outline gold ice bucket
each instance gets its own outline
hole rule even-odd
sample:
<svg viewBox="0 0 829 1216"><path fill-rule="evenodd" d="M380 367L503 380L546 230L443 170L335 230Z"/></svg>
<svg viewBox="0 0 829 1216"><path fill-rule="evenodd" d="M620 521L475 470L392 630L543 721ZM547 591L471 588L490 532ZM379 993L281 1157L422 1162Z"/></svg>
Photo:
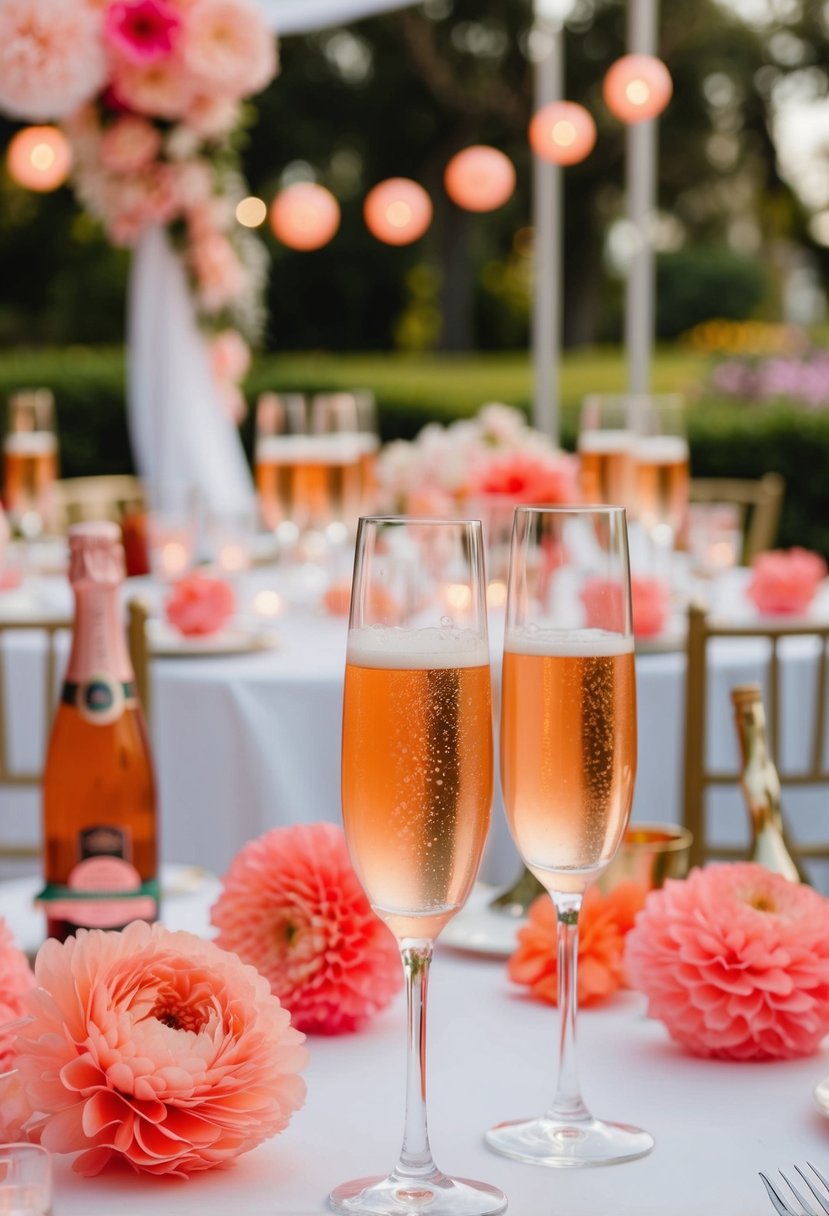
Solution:
<svg viewBox="0 0 829 1216"><path fill-rule="evenodd" d="M688 829L674 824L662 823L637 823L629 825L615 858L597 881L598 888L606 894L622 881L635 881L646 891L660 888L667 878L684 878L689 870L692 835Z"/></svg>

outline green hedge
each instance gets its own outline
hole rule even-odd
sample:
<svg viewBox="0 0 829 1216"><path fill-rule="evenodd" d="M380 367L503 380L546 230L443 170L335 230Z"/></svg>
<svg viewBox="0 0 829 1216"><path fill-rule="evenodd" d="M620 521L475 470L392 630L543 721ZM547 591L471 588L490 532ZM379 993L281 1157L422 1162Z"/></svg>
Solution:
<svg viewBox="0 0 829 1216"><path fill-rule="evenodd" d="M427 420L447 421L473 413L485 401L501 400L529 411L531 376L526 355L451 358L403 356L339 357L310 354L269 358L256 363L246 387L251 402L262 388L311 391L361 386L375 390L383 439L414 436ZM759 407L701 397L688 410L693 474L700 476L756 477L772 469L783 474L787 487L779 540L781 545L801 544L829 555L829 412L809 412L784 404ZM124 359L121 350L69 348L37 352L0 351L0 401L16 389L37 384L49 385L56 395L62 472L65 477L133 470L124 411ZM624 372L619 352L595 351L566 357L562 378L561 436L564 447L574 447L580 401L586 391L619 391ZM653 391L690 390L701 381L704 364L688 356L667 352L656 355ZM252 423L249 417L241 434L250 452Z"/></svg>

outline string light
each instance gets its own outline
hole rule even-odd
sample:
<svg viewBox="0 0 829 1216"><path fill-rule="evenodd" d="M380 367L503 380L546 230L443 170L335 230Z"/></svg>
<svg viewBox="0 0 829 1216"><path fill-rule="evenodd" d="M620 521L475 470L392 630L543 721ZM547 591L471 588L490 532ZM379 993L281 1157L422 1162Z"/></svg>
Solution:
<svg viewBox="0 0 829 1216"><path fill-rule="evenodd" d="M658 58L644 54L629 54L616 61L606 73L603 84L603 95L608 108L617 118L626 123L636 123L657 117L662 112L672 96L673 86L670 74L665 64Z"/></svg>
<svg viewBox="0 0 829 1216"><path fill-rule="evenodd" d="M562 166L574 165L585 159L593 149L596 141L596 127L593 118L585 108L577 103L565 101L560 101L547 104L535 114L529 127L529 137L532 148L542 158Z"/></svg>
<svg viewBox="0 0 829 1216"><path fill-rule="evenodd" d="M377 239L389 244L399 246L410 244L423 235L430 225L433 213L431 199L423 187L408 178L390 178L376 185L366 197L364 204L364 218L367 228Z"/></svg>
<svg viewBox="0 0 829 1216"><path fill-rule="evenodd" d="M459 207L475 212L488 212L498 208L508 201L515 189L516 175L512 161L502 152L495 148L484 145L473 145L457 153L447 164L444 176L444 183L447 194Z"/></svg>
<svg viewBox="0 0 829 1216"><path fill-rule="evenodd" d="M340 208L333 194L322 186L308 182L298 182L287 187L274 198L270 211L270 224L275 236L285 245L296 250L309 251L319 249L332 239L340 226Z"/></svg>
<svg viewBox="0 0 829 1216"><path fill-rule="evenodd" d="M39 192L50 192L62 185L68 177L72 163L71 149L66 138L58 128L51 126L31 126L18 131L10 141L7 151L7 168L12 179L25 188Z"/></svg>

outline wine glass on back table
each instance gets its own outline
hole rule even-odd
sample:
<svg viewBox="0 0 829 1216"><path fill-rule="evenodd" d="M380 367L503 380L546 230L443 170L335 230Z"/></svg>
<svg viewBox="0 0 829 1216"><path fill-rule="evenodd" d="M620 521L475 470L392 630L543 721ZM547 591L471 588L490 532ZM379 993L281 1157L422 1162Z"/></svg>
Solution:
<svg viewBox="0 0 829 1216"><path fill-rule="evenodd" d="M347 651L342 750L342 794L344 825L354 867L375 911L394 933L400 949L406 984L408 1024L407 1088L403 1142L398 1163L387 1177L361 1179L336 1187L329 1200L336 1212L402 1216L428 1212L430 1216L485 1216L506 1210L505 1196L491 1185L443 1175L432 1159L426 1122L425 1071L426 985L434 943L442 928L465 904L477 873L489 823L493 775L491 700L482 533L480 522L363 518L358 529Z"/></svg>
<svg viewBox="0 0 829 1216"><path fill-rule="evenodd" d="M488 1145L502 1154L535 1164L570 1167L611 1163L644 1155L654 1146L649 1134L631 1126L604 1122L592 1116L581 1098L575 1056L578 920L584 892L614 858L629 819L636 771L636 701L628 552L624 509L616 507L564 508L517 508L512 537L502 681L501 726L501 780L509 827L522 860L552 896L557 916L558 948L559 1076L554 1102L542 1116L498 1125L485 1135Z"/></svg>

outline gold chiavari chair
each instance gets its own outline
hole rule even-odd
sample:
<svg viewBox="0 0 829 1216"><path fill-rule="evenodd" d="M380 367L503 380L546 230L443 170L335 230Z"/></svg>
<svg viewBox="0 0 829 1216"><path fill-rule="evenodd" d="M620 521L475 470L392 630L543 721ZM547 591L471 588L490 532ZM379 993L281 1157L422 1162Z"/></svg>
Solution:
<svg viewBox="0 0 829 1216"><path fill-rule="evenodd" d="M125 515L143 510L146 504L144 488L140 479L132 475L120 474L58 479L54 486L55 526L63 534L71 524L96 520L108 520L119 524Z"/></svg>
<svg viewBox="0 0 829 1216"><path fill-rule="evenodd" d="M803 787L826 786L827 811L822 817L823 839L789 841L799 860L829 859L829 758L827 754L827 673L829 638L829 622L760 621L743 624L727 623L710 618L703 607L692 605L688 613L686 692L685 700L683 820L694 836L690 864L699 866L711 857L726 858L745 857L745 851L713 844L707 804L711 788L738 785L740 773L736 770L726 772L712 767L707 756L709 690L711 673L709 645L715 639L765 639L767 658L757 660L764 684L770 748L780 776L784 808L787 790ZM781 724L782 646L792 638L813 638L815 674L812 704L805 706L809 748L806 763L785 766L781 754Z"/></svg>
<svg viewBox="0 0 829 1216"><path fill-rule="evenodd" d="M719 503L733 505L737 507L743 539L742 561L747 565L759 553L772 548L776 541L785 490L785 479L777 472L770 472L757 479L705 478L692 478L690 484L690 502L695 503Z"/></svg>

